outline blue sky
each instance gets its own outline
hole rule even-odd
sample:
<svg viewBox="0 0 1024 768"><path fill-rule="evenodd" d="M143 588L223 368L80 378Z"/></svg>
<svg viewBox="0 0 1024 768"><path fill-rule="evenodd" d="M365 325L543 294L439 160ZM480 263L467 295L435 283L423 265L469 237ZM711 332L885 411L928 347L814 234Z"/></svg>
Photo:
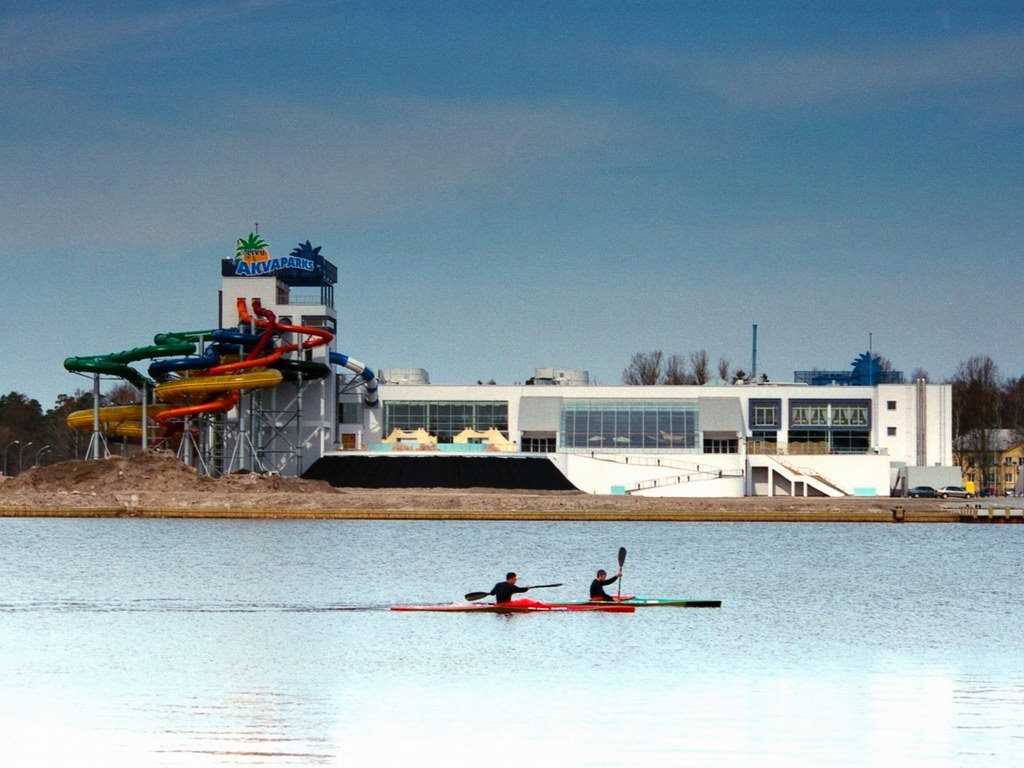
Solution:
<svg viewBox="0 0 1024 768"><path fill-rule="evenodd" d="M278 256L308 239L338 266L339 350L373 367L425 367L434 383L524 381L537 367L586 368L599 383L616 384L635 351L685 354L700 349L750 370L752 324L758 324L758 371L784 382L798 369L845 368L870 344L907 374L920 367L941 381L971 354L989 354L1007 376L1024 374L1024 336L1019 322L1024 234L1024 6L1017 2L338 2L251 0L216 2L8 2L0 6L0 248L3 267L0 390L24 392L44 405L91 383L62 369L63 358L146 346L157 333L215 326L220 261L255 224Z"/></svg>

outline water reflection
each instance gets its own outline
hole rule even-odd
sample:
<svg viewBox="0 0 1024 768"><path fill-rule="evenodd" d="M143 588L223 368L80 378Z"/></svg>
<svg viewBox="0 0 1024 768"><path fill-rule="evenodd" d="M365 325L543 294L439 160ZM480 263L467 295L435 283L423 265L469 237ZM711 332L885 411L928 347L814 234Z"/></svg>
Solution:
<svg viewBox="0 0 1024 768"><path fill-rule="evenodd" d="M323 707L324 702L301 701L283 693L264 690L230 692L220 701L197 701L157 706L153 711L154 718L169 724L162 732L161 742L170 746L162 746L157 752L166 755L190 755L217 758L219 763L245 765L329 765L337 753L336 745L326 737L328 713ZM318 708L321 714L319 718L314 715Z"/></svg>
<svg viewBox="0 0 1024 768"><path fill-rule="evenodd" d="M0 520L0 578L6 586L0 608L0 656L5 662L0 708L4 766L414 765L441 762L448 766L908 766L992 768L1024 763L1024 678L1017 648L1024 629L1024 601L1016 588L1024 529L938 526L429 523ZM641 609L634 614L397 614L385 610L391 603L446 602L510 569L567 585L559 598L585 590L595 566L609 566L619 545L628 545L627 588L640 594L723 599L721 610Z"/></svg>

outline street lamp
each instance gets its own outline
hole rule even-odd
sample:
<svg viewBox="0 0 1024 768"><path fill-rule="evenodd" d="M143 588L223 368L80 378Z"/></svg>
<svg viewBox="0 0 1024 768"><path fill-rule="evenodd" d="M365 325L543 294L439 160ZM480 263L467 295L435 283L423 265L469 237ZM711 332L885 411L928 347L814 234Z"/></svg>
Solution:
<svg viewBox="0 0 1024 768"><path fill-rule="evenodd" d="M14 440L8 444L5 448L4 454L3 471L4 476L7 476L7 450L13 445L20 444L20 440Z"/></svg>
<svg viewBox="0 0 1024 768"><path fill-rule="evenodd" d="M22 462L24 450L34 444L30 441L22 445L19 450L19 474L21 473L23 464Z"/></svg>
<svg viewBox="0 0 1024 768"><path fill-rule="evenodd" d="M38 467L41 455L52 450L50 445L45 445L37 451L34 466Z"/></svg>

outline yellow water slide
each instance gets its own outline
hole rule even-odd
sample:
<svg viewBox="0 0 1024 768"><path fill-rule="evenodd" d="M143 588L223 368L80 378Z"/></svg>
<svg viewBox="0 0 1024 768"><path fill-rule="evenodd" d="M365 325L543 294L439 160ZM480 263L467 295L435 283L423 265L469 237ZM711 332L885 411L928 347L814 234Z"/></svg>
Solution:
<svg viewBox="0 0 1024 768"><path fill-rule="evenodd" d="M273 369L259 369L247 372L210 376L189 377L168 381L157 386L155 390L159 403L148 405L146 409L147 419L157 419L163 421L174 416L179 404L189 401L194 405L186 406L191 414L198 411L196 404L227 393L274 387L281 383L283 379L281 372ZM103 407L99 409L99 429L107 434L130 438L142 438L142 404ZM89 409L72 412L67 418L67 425L72 428L88 431L94 430L94 411ZM208 410L226 410L221 400L217 406ZM151 424L149 428L151 435L155 427Z"/></svg>

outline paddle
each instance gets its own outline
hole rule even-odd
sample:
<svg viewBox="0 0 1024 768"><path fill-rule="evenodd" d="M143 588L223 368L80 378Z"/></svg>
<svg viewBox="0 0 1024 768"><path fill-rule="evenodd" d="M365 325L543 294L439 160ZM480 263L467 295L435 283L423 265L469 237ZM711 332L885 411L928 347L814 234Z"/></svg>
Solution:
<svg viewBox="0 0 1024 768"><path fill-rule="evenodd" d="M620 574L626 558L627 551L624 547L620 547L618 551L618 562ZM621 591L622 579L621 574L618 581L618 597L621 598Z"/></svg>
<svg viewBox="0 0 1024 768"><path fill-rule="evenodd" d="M490 595L490 592L471 592L464 595L464 599L468 601L473 601L481 599ZM526 588L527 590L532 589L557 587L564 586L560 583L555 584L547 584L530 586Z"/></svg>

